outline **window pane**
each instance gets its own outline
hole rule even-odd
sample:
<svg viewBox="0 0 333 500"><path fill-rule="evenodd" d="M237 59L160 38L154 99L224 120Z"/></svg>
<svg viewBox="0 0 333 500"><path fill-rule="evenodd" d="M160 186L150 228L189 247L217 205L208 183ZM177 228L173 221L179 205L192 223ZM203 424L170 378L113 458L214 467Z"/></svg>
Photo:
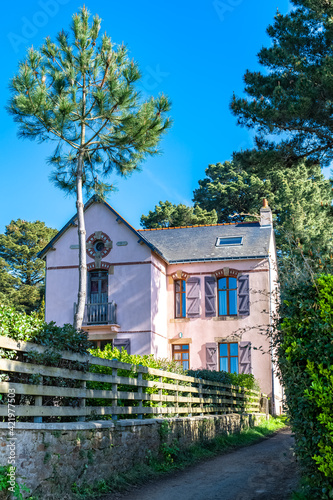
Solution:
<svg viewBox="0 0 333 500"><path fill-rule="evenodd" d="M178 353L174 353L174 359L177 360L181 360L181 354L179 351Z"/></svg>
<svg viewBox="0 0 333 500"><path fill-rule="evenodd" d="M176 302L176 317L180 317L181 316L180 305L180 294L176 294L175 300Z"/></svg>
<svg viewBox="0 0 333 500"><path fill-rule="evenodd" d="M226 315L227 315L227 292L225 291L219 291L219 316Z"/></svg>
<svg viewBox="0 0 333 500"><path fill-rule="evenodd" d="M182 280L181 283L181 289L184 293L186 290L186 284L185 280Z"/></svg>
<svg viewBox="0 0 333 500"><path fill-rule="evenodd" d="M231 373L238 373L238 357L233 357L235 358L230 358L230 363Z"/></svg>
<svg viewBox="0 0 333 500"><path fill-rule="evenodd" d="M229 314L232 315L236 315L237 313L237 290L230 290L229 293Z"/></svg>
<svg viewBox="0 0 333 500"><path fill-rule="evenodd" d="M103 279L101 283L101 293L107 293L108 289L108 281L107 279Z"/></svg>
<svg viewBox="0 0 333 500"><path fill-rule="evenodd" d="M228 358L220 358L220 371L228 371Z"/></svg>
<svg viewBox="0 0 333 500"><path fill-rule="evenodd" d="M175 345L173 346L174 350L180 350L181 349L181 345Z"/></svg>
<svg viewBox="0 0 333 500"><path fill-rule="evenodd" d="M183 352L182 357L183 360L188 360L189 358L189 353L187 352Z"/></svg>
<svg viewBox="0 0 333 500"><path fill-rule="evenodd" d="M175 291L178 292L180 291L180 281L178 280L179 281L175 281Z"/></svg>
<svg viewBox="0 0 333 500"><path fill-rule="evenodd" d="M182 345L182 349L184 350L188 350L189 349L189 345Z"/></svg>
<svg viewBox="0 0 333 500"><path fill-rule="evenodd" d="M228 345L226 344L220 344L220 356L228 356Z"/></svg>
<svg viewBox="0 0 333 500"><path fill-rule="evenodd" d="M221 289L225 290L227 288L226 283L227 285L227 281L226 278L222 278L218 280L218 288Z"/></svg>
<svg viewBox="0 0 333 500"><path fill-rule="evenodd" d="M93 280L95 281L91 281L91 293L98 293L98 281L96 280L97 281Z"/></svg>
<svg viewBox="0 0 333 500"><path fill-rule="evenodd" d="M237 279L235 278L229 277L229 289L236 289L237 287Z"/></svg>
<svg viewBox="0 0 333 500"><path fill-rule="evenodd" d="M186 294L184 293L182 293L182 317L186 317Z"/></svg>
<svg viewBox="0 0 333 500"><path fill-rule="evenodd" d="M187 370L189 369L189 362L187 361L183 361L183 362L182 364L184 369Z"/></svg>
<svg viewBox="0 0 333 500"><path fill-rule="evenodd" d="M231 343L230 346L230 355L233 356L238 356L238 344L236 343Z"/></svg>

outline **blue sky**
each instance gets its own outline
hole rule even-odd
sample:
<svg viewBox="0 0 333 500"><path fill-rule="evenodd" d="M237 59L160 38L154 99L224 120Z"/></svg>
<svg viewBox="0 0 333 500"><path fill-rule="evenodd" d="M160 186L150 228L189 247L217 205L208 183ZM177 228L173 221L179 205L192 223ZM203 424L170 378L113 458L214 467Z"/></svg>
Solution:
<svg viewBox="0 0 333 500"><path fill-rule="evenodd" d="M116 176L112 180L119 190L108 197L108 202L135 227L139 228L140 215L148 213L160 200L190 204L193 191L205 174L205 169L209 164L228 160L234 150L252 146L252 134L236 125L236 119L230 114L229 105L233 91L241 95L243 88L243 76L246 69L259 70L256 55L261 47L270 43L265 30L272 21L277 8L284 14L290 7L288 0L199 0L195 2L187 0L125 0L121 2L110 0L94 0L85 4L92 13L98 13L103 20L102 31L106 31L116 43L126 42L132 57L139 63L143 76L142 91L143 95L157 95L164 91L171 99L173 104L171 114L175 124L162 141L163 155L144 162L141 171L124 180ZM76 0L17 0L2 3L2 27L1 31L2 63L0 122L2 143L0 198L0 233L11 220L19 218L30 221L39 220L59 230L75 212L75 200L52 185L49 180L50 168L45 161L52 151L52 144L40 144L17 138L17 126L4 109L9 97L8 82L17 70L18 61L24 59L27 47L41 45L46 36L54 37L58 31L69 26L72 14L83 4Z"/></svg>

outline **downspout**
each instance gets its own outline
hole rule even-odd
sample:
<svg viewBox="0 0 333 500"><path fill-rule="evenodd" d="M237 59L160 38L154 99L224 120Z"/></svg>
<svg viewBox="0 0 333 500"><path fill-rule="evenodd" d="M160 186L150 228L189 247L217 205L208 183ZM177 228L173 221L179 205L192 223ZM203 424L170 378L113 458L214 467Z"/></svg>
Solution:
<svg viewBox="0 0 333 500"><path fill-rule="evenodd" d="M270 226L271 230L270 235L270 239L268 251L269 277L269 329L270 337L271 359L271 373L272 395L272 414L275 415L276 414L275 403L275 388L274 365L273 342L272 334L273 326L273 309L272 304L273 294L272 271L272 266L271 255L270 251L273 243L274 243L274 234L272 214L271 210L266 199L263 199L263 205L260 211L260 226L265 227Z"/></svg>
<svg viewBox="0 0 333 500"><path fill-rule="evenodd" d="M272 334L272 326L273 322L272 313L272 296L273 292L272 279L272 267L270 251L268 255L269 271L269 328L270 334L271 356L271 360L272 366L271 370L272 382L272 413L275 417L276 414L275 403L275 391L274 362L273 345Z"/></svg>

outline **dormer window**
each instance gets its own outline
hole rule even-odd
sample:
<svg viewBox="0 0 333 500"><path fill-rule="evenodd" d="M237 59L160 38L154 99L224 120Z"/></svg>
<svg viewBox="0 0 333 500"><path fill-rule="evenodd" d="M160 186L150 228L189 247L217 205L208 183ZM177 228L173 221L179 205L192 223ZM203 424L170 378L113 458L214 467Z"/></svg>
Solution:
<svg viewBox="0 0 333 500"><path fill-rule="evenodd" d="M242 243L243 237L241 236L237 237L221 237L217 238L217 240L215 246L237 246L242 245Z"/></svg>

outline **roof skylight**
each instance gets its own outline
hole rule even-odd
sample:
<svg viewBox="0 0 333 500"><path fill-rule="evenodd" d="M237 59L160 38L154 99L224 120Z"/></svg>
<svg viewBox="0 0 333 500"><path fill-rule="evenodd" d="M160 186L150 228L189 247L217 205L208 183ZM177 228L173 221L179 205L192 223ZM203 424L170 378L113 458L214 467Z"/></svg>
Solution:
<svg viewBox="0 0 333 500"><path fill-rule="evenodd" d="M217 238L216 245L217 246L233 246L242 245L242 243L243 237L241 236L237 237L221 237Z"/></svg>

